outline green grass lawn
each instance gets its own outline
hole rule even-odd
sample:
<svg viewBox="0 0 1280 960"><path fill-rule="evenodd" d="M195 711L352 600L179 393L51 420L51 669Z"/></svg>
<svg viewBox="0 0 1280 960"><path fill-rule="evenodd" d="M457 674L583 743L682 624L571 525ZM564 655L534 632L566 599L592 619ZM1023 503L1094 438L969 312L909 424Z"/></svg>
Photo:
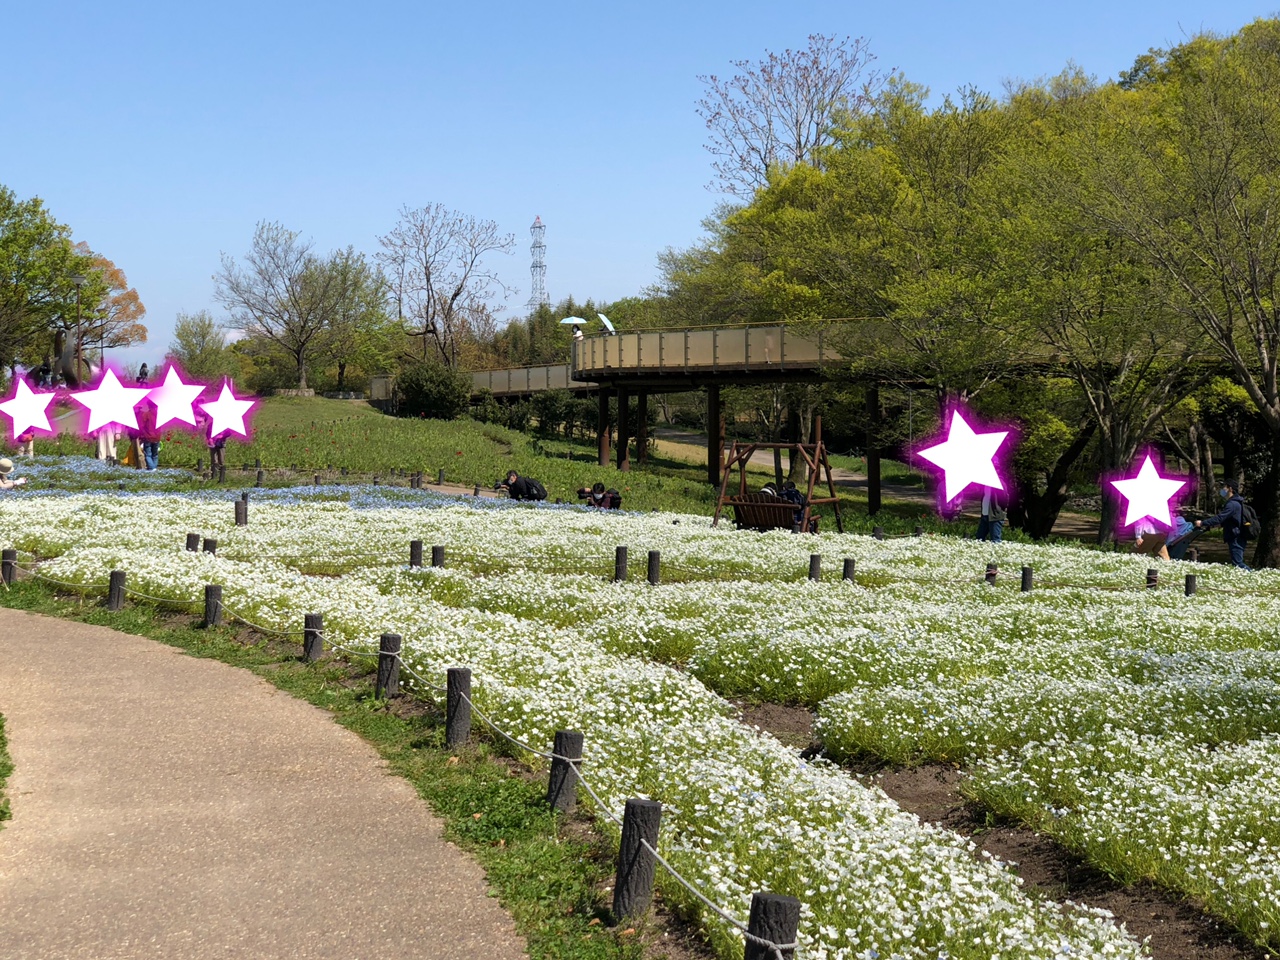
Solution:
<svg viewBox="0 0 1280 960"><path fill-rule="evenodd" d="M263 400L253 415L251 440L229 439L224 452L228 488L253 487L259 459L264 469L264 486L280 487L310 484L318 472L323 483L367 483L377 476L382 483L408 486L407 474L420 471L431 482L443 471L447 483L490 489L510 468L544 482L551 498L575 502L577 489L599 481L622 492L624 510L661 510L707 515L714 511L716 490L706 483L704 464L658 454L642 469L634 461L631 472L598 466L594 441L541 438L468 419L452 421L416 420L387 416L364 402L275 396ZM840 490L845 529L868 532L878 524L890 533L906 533L918 525L931 532L967 533L970 524L945 522L920 504L887 499L875 518L868 517L865 491ZM156 478L123 468L104 469L52 471L45 483L68 492L124 484L124 489L191 490L208 484L189 471ZM207 467L209 450L201 437L177 429L168 433L161 447L160 467L192 471L198 462ZM39 455L91 456L92 443L71 435L36 441ZM912 478L904 465L883 460L883 479L889 483L920 483L919 474ZM749 484L754 490L773 476L770 468L751 466ZM860 471L865 467L860 458L832 457L832 465ZM822 529L832 529L832 518L827 507ZM117 452L122 457L127 447L121 442Z"/></svg>

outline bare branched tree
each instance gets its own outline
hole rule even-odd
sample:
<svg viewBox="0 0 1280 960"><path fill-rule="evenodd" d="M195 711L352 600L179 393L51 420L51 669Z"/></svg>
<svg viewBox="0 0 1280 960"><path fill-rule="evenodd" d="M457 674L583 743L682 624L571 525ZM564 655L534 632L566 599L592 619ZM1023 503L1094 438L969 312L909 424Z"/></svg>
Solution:
<svg viewBox="0 0 1280 960"><path fill-rule="evenodd" d="M875 59L863 37L842 39L815 33L809 36L807 49L779 54L767 51L765 59L755 64L743 59L732 64L740 73L726 80L710 74L697 77L707 88L706 96L697 102L697 113L703 118L710 133L706 148L713 154L716 177L709 188L748 198L765 183L771 166L814 162L816 150L833 142L833 128L841 113L859 113L883 82L886 75L870 68Z"/></svg>
<svg viewBox="0 0 1280 960"><path fill-rule="evenodd" d="M220 272L213 277L217 285L215 296L230 312L229 327L243 330L249 336L272 341L286 351L296 364L298 388L307 389L306 362L313 348L326 329L334 303L333 288L339 281L338 274L327 261L314 254L311 242L300 241L300 235L275 222L257 225L251 251L245 256L243 267L227 254L222 255Z"/></svg>
<svg viewBox="0 0 1280 960"><path fill-rule="evenodd" d="M376 257L385 270L401 323L409 336L422 339L422 359L427 359L433 351L449 367L457 366L460 345L468 338L471 322L488 303L500 291L503 298L510 292L483 260L490 253L510 253L516 241L512 234L499 234L497 223L450 210L438 203L419 209L402 208L399 222L388 235L379 238L383 249Z"/></svg>

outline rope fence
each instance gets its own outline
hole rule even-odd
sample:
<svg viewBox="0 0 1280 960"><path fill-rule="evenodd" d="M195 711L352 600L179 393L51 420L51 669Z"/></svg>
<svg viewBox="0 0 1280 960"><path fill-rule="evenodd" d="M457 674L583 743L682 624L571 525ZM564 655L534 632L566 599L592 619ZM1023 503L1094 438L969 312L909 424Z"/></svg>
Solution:
<svg viewBox="0 0 1280 960"><path fill-rule="evenodd" d="M330 650L353 656L379 658L375 696L398 696L398 672L402 667L420 686L446 698L446 747L460 746L469 740L473 715L495 734L519 749L552 762L547 801L560 810L572 809L572 793L580 784L601 816L621 828L623 838L615 876L613 914L617 922L644 915L652 902L655 864L661 865L673 880L744 936L746 960L762 955L789 960L797 947L800 900L763 892L753 893L750 920L745 924L710 899L655 849L662 804L647 800L628 800L623 819L617 816L582 772L581 735L577 734L577 754L538 749L505 730L473 701L470 691L471 671L467 668L449 668L445 687L424 678L401 654L399 635L384 634L379 652L329 642ZM3 582L7 589L16 570L30 578L84 595L106 591L109 611L122 610L125 595L163 605L186 606L205 605L205 626L218 625L222 613L266 636L325 638L320 614L307 615L308 626L298 631L280 630L252 622L227 608L221 603L221 587L216 587L216 615L210 611L211 584L203 601L155 597L127 588L125 572L113 569L108 583L74 583L53 578L32 567L18 565L5 550ZM306 659L319 659L321 648L306 646ZM577 732L563 731L556 733L557 744L563 735Z"/></svg>

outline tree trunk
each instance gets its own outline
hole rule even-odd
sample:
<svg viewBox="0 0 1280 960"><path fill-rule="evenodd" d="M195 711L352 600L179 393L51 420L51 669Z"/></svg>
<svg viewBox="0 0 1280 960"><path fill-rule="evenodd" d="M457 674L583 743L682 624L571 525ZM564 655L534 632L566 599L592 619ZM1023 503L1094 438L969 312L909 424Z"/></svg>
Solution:
<svg viewBox="0 0 1280 960"><path fill-rule="evenodd" d="M1254 567L1280 567L1280 433L1273 433L1271 439L1271 454L1269 468L1256 487L1256 495L1251 498L1259 515L1261 527L1252 561Z"/></svg>
<svg viewBox="0 0 1280 960"><path fill-rule="evenodd" d="M1096 421L1092 420L1081 429L1072 443L1057 460L1047 479L1045 493L1039 493L1032 484L1019 482L1019 495L1025 511L1024 531L1035 540L1043 539L1050 534L1059 514L1069 495L1068 482L1072 468L1087 447L1096 429Z"/></svg>
<svg viewBox="0 0 1280 960"><path fill-rule="evenodd" d="M336 388L338 392L344 392L345 388L345 376L346 362L339 362L337 365L337 381Z"/></svg>
<svg viewBox="0 0 1280 960"><path fill-rule="evenodd" d="M1198 453L1201 460L1200 469L1201 485L1197 492L1197 507L1202 511L1213 512L1215 476L1213 458L1207 431L1201 429L1197 435L1197 441Z"/></svg>
<svg viewBox="0 0 1280 960"><path fill-rule="evenodd" d="M306 368L304 359L302 355L297 355L297 362L298 390L307 390Z"/></svg>
<svg viewBox="0 0 1280 960"><path fill-rule="evenodd" d="M880 423L882 416L878 386L868 386L866 394L865 426L864 430L868 499L868 516L876 516L882 505L881 476L880 461L876 425Z"/></svg>

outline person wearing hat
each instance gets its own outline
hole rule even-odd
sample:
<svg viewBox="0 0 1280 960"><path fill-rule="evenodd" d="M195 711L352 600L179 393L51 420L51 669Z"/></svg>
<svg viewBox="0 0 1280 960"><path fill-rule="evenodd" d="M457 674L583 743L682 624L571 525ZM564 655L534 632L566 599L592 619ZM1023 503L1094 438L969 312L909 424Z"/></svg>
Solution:
<svg viewBox="0 0 1280 960"><path fill-rule="evenodd" d="M0 458L0 490L8 490L18 486L24 485L28 482L26 478L11 478L11 474L14 468L12 460L5 458Z"/></svg>

